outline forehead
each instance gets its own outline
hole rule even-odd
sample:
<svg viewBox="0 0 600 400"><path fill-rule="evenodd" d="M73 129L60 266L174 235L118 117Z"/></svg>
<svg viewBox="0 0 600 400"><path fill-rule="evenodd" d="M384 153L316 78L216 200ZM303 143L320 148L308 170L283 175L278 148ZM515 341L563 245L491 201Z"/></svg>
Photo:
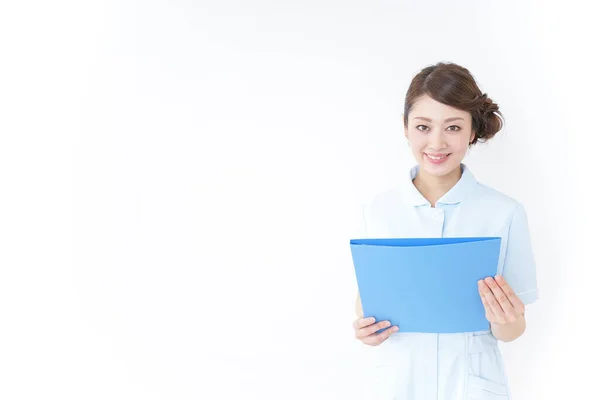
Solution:
<svg viewBox="0 0 600 400"><path fill-rule="evenodd" d="M441 122L448 118L457 117L463 117L467 122L470 118L470 113L466 111L457 109L439 102L426 95L423 95L415 101L409 115L410 120L416 117L423 117L432 119L434 121Z"/></svg>

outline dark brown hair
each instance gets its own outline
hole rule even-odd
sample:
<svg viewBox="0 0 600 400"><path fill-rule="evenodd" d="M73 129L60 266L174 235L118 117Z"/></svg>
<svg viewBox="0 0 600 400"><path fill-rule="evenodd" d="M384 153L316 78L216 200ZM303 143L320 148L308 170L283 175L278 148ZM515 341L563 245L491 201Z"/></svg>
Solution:
<svg viewBox="0 0 600 400"><path fill-rule="evenodd" d="M425 94L439 102L470 113L472 117L472 128L475 132L475 137L470 145L491 139L503 126L503 116L500 112L497 104L484 93L482 93L470 72L465 68L457 64L441 62L422 69L413 79L406 93L404 111L404 125L408 127L408 116L411 109L417 99Z"/></svg>

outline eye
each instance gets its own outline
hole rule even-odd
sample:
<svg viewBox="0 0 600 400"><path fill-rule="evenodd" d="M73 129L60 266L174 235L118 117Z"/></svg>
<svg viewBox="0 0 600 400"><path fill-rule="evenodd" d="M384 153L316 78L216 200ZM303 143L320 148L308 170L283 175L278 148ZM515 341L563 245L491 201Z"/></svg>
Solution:
<svg viewBox="0 0 600 400"><path fill-rule="evenodd" d="M453 125L447 128L457 128L455 129L451 129L451 131L459 131L460 129L460 127L456 125Z"/></svg>
<svg viewBox="0 0 600 400"><path fill-rule="evenodd" d="M425 131L422 129L420 129L420 127L424 127L424 128L428 129L428 127L424 125L419 125L415 127L417 128L416 129L421 131Z"/></svg>

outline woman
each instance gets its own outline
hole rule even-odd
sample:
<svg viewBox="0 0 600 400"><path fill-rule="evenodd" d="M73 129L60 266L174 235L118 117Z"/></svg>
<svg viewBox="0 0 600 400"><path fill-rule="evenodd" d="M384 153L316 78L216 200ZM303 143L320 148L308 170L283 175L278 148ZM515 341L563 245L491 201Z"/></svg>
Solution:
<svg viewBox="0 0 600 400"><path fill-rule="evenodd" d="M363 316L359 295L356 303L357 319L354 323L356 338L375 348L377 364L375 369L377 381L370 398L427 400L492 399L510 399L510 391L497 341L512 341L522 335L526 327L524 307L538 299L535 267L525 210L519 202L479 182L462 161L469 147L492 138L502 127L502 116L497 105L481 91L468 70L453 63L439 63L424 69L414 77L406 94L404 114L404 132L417 163L404 182L379 194L363 207L365 234L371 238L497 236L502 238L497 275L478 282L478 290L491 328L485 331L455 334L403 333L402 327L390 326L389 321L375 321L373 317Z"/></svg>

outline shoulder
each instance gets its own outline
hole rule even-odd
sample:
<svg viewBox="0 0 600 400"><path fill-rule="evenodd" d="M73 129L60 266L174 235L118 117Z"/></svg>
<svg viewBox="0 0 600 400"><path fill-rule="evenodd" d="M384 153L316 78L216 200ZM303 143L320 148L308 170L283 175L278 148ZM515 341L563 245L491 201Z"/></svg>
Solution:
<svg viewBox="0 0 600 400"><path fill-rule="evenodd" d="M473 199L473 205L483 208L487 211L511 217L518 212L524 212L524 206L520 201L511 196L485 184L478 183L478 189L477 194Z"/></svg>

